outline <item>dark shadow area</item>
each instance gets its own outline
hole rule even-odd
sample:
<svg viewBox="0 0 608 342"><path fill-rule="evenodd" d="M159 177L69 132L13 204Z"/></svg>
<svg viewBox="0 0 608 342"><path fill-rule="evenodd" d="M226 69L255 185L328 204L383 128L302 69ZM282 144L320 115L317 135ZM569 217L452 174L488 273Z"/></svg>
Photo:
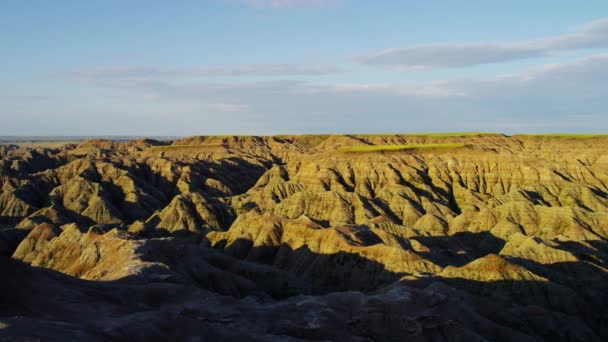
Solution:
<svg viewBox="0 0 608 342"><path fill-rule="evenodd" d="M593 241L585 241L594 248L591 248L577 241L561 241L557 240L558 245L556 248L569 252L576 256L580 260L598 264L604 268L608 268L608 242L599 240Z"/></svg>
<svg viewBox="0 0 608 342"><path fill-rule="evenodd" d="M344 178L340 172L335 169L331 168L327 168L327 171L331 172L337 182L344 188L346 192L353 192L356 190L355 189L353 185L349 185ZM353 179L351 179L351 184L355 183Z"/></svg>
<svg viewBox="0 0 608 342"><path fill-rule="evenodd" d="M10 228L0 228L0 257L10 257L14 252L19 244L27 235L30 231L20 229Z"/></svg>
<svg viewBox="0 0 608 342"><path fill-rule="evenodd" d="M425 169L424 172L420 171L417 171L418 176L422 178L424 183L432 188L433 193L439 194L440 198L438 202L444 204L458 215L461 214L461 211L454 196L452 191L449 192L442 188L435 185L432 180L428 173L428 169ZM429 199L433 199L430 196Z"/></svg>
<svg viewBox="0 0 608 342"><path fill-rule="evenodd" d="M153 310L159 310L162 306L184 298L190 293L186 285L167 282L134 281L129 279L113 281L88 281L74 278L52 270L33 267L1 256L0 267L6 276L0 285L0 339L39 340L54 340L58 341L73 340L106 340L110 337L105 334L103 320L110 320L114 317L123 317L127 319L132 315ZM130 336L137 340L144 340L160 336L160 330L166 330L169 335L177 334L181 326L154 322L161 325L157 328L143 325L133 317L133 330L121 338L126 340ZM170 317L165 313L159 312L159 317Z"/></svg>
<svg viewBox="0 0 608 342"><path fill-rule="evenodd" d="M365 258L357 254L344 252L328 254L320 254L313 252L305 245L294 250L285 244L275 247L269 246L253 247L251 241L246 239L238 239L229 246L225 248L224 253L239 259L261 263L289 272L295 275L307 284L306 288L314 294L322 294L330 292L351 290L370 291L389 284L399 279L404 274L398 274L387 270L383 264Z"/></svg>
<svg viewBox="0 0 608 342"><path fill-rule="evenodd" d="M460 232L450 236L436 236L426 237L418 236L412 238L430 249L430 252L423 252L417 253L441 267L452 266L460 267L474 260L489 254L498 254L504 246L505 241L495 236L489 232L481 232L477 233L467 232Z"/></svg>
<svg viewBox="0 0 608 342"><path fill-rule="evenodd" d="M563 180L567 182L572 182L572 179L568 176L563 173L556 170L552 170L552 172L558 176Z"/></svg>
<svg viewBox="0 0 608 342"><path fill-rule="evenodd" d="M435 323L446 320L465 325L490 340L520 340L512 334L523 334L538 340L565 341L599 341L606 336L606 312L603 299L596 298L594 304L583 300L571 289L557 284L538 281L492 281L484 282L455 278L430 277L403 281L402 285L413 289L384 296L381 287L392 288L401 275L388 272L382 265L352 253L317 254L304 247L292 250L284 245L277 248L249 247L249 253L231 257L229 248L224 254L204 247L205 239L194 235L187 238L148 240L141 253L145 255L145 260L158 262L170 267L152 267L141 274L112 281L86 281L46 269L35 268L4 257L0 258L0 267L7 276L0 284L0 323L0 337L30 336L34 330L37 336L47 339L121 339L144 340L152 338L183 339L189 336L225 336L225 329L242 329L252 323L268 325L266 332L303 338L321 337L303 318L312 297L292 297L304 293L328 294L317 298L327 302L336 318L319 318L319 323L336 325L330 331L344 329L350 333L379 340L407 338L408 330L402 330L414 309L434 312L416 318L423 328L418 333L436 336L431 340L444 341L452 340L455 336L445 335L446 325ZM291 319L285 314L278 316L271 312L282 305L303 321L292 321L287 329L280 320ZM376 290L368 295L334 291L366 290L356 285ZM490 321L484 322L470 318L473 313ZM235 249L248 248L242 240ZM266 265L251 261L258 258L270 264ZM261 315L264 310L271 310L270 316ZM245 328L243 337L253 333ZM371 321L375 322L373 327L366 324Z"/></svg>
<svg viewBox="0 0 608 342"><path fill-rule="evenodd" d="M521 189L523 190L520 190L523 195L535 205L542 205L547 207L551 207L551 204L544 199L540 193L535 191L525 190Z"/></svg>
<svg viewBox="0 0 608 342"><path fill-rule="evenodd" d="M608 199L608 192L602 190L597 188L598 187L591 187L589 188L594 195L605 199Z"/></svg>
<svg viewBox="0 0 608 342"><path fill-rule="evenodd" d="M364 145L373 145L372 143L363 138L355 136L355 135L348 134L344 136L347 137L357 141L363 144Z"/></svg>
<svg viewBox="0 0 608 342"><path fill-rule="evenodd" d="M23 179L29 178L32 174L45 171L50 169L54 169L66 164L69 161L67 157L58 155L59 149L29 149L26 151L3 158L4 160L2 171L3 174L13 177Z"/></svg>
<svg viewBox="0 0 608 342"><path fill-rule="evenodd" d="M509 263L521 266L539 276L546 278L548 282L513 281L489 282L481 282L467 279L441 278L433 276L418 282L425 286L434 281L440 281L454 287L482 296L506 302L513 301L522 305L534 305L567 314L581 317L601 336L608 337L608 311L604 308L608 307L608 295L605 291L608 280L608 273L605 273L608 245L605 241L587 241L593 249L579 242L554 240L558 243L557 248L571 253L578 258L580 262L561 262L550 264L543 264L523 258L506 257ZM464 232L444 237L417 237L413 238L429 248L429 252L419 254L439 265L461 267L470 262L490 254L498 254L506 242L488 232L476 233ZM454 253L454 251L464 251L464 253Z"/></svg>
<svg viewBox="0 0 608 342"><path fill-rule="evenodd" d="M230 193L224 193L218 190L209 194L216 197L241 194L249 190L267 170L267 168L250 162L241 158L233 157L229 157L212 162L208 161L198 161L193 166L194 169L206 178L211 178L219 181L230 189Z"/></svg>
<svg viewBox="0 0 608 342"><path fill-rule="evenodd" d="M54 207L59 208L60 212L66 217L69 222L72 222L82 228L91 226L97 224L91 218L84 216L75 211L66 208L61 205L55 204Z"/></svg>
<svg viewBox="0 0 608 342"><path fill-rule="evenodd" d="M145 163L140 163L129 167L128 170L133 174L136 179L140 179L146 184L163 194L164 200L163 204L167 204L170 198L174 197L175 193L175 182L173 182L164 177L159 173L154 171L151 166Z"/></svg>
<svg viewBox="0 0 608 342"><path fill-rule="evenodd" d="M423 179L424 183L432 188L433 192L429 192L429 191L415 186L413 183L402 178L400 184L409 188L418 196L427 198L430 202L435 203L439 203L445 205L457 214L462 213L456 201L452 192L448 192L441 188L434 186L430 177L424 171L417 170L416 173ZM411 201L412 203L416 203L416 208L422 210L421 212L425 213L421 206L417 204L418 201ZM434 194L438 194L440 196L434 196Z"/></svg>
<svg viewBox="0 0 608 342"><path fill-rule="evenodd" d="M522 308L533 307L553 313L562 318L567 317L582 326L587 325L600 336L608 337L608 312L604 309L608 303L608 295L604 293L605 284L608 284L608 276L593 266L582 262L574 262L545 265L536 264L527 260L507 258L508 262L522 266L538 275L547 278L550 282L522 280L480 281L461 278L448 278L433 276L405 281L405 285L423 289L437 282L501 304L499 308L505 312L492 312L493 317L504 324L502 317L508 308L518 306ZM388 285L400 279L404 274L398 274L387 271L383 265L356 254L342 252L324 255L311 252L306 246L293 250L284 244L278 247L252 247L252 241L240 239L225 249L225 253L241 259L252 260L277 267L297 275L311 285L312 293L316 295L338 291L358 290L365 292L373 291ZM505 242L489 233L463 233L443 238L428 238L425 242L437 248L439 243L450 249L455 244L470 251L469 255L460 259L452 257L447 264L451 262L453 266L461 266L467 263L466 259L474 260L489 254L497 254L502 248ZM559 331L546 330L541 338L551 340L577 340L576 336L570 336L556 327ZM511 328L519 329L525 322L520 321ZM526 333L535 333L533 328ZM589 276L595 272L596 276Z"/></svg>
<svg viewBox="0 0 608 342"><path fill-rule="evenodd" d="M13 332L24 332L24 326L29 325L49 334L61 333L65 336L104 336L99 317L140 315L145 312L170 323L150 330L151 335L163 333L179 334L171 324L176 324L175 317L161 310L178 302L184 305L197 302L201 297L222 295L237 299L250 296L258 301L293 300L299 295L327 295L338 292L354 290L377 294L406 275L388 271L384 265L358 254L343 252L321 254L313 252L305 245L295 250L284 244L277 246L254 246L250 239L238 239L230 244L218 243L213 250L204 235L183 233L181 238L147 239L134 253L151 264L137 274L114 281L84 281L49 270L35 268L4 258L1 263L5 280L0 283L2 302L0 316L25 316L24 321L11 320ZM526 259L506 258L509 263L520 266L550 281L508 280L480 281L461 278L446 278L432 275L420 278L410 277L403 281L403 285L424 290L439 282L463 292L462 299L472 310L480 312L495 323L547 340L597 340L587 327L603 338L608 337L607 298L604 289L608 279L601 269L607 247L603 240L589 243L601 252L576 242L562 242L559 247L580 257L582 261L544 265ZM442 266L462 266L471 261L490 254L498 254L505 242L487 232L479 233L464 232L447 237L413 237L431 250L420 255ZM18 230L0 231L0 242L8 241L3 255L9 255L26 233ZM101 234L112 227L99 226L95 232ZM46 321L50 317L65 324L54 325ZM142 324L132 316L133 325ZM0 329L0 335L7 333L7 329Z"/></svg>
<svg viewBox="0 0 608 342"><path fill-rule="evenodd" d="M369 200L369 201L378 206L385 213L386 213L392 222L396 224L400 224L403 222L399 218L385 201L379 198L373 198ZM375 213L375 210L370 211Z"/></svg>
<svg viewBox="0 0 608 342"><path fill-rule="evenodd" d="M406 282L407 286L423 289L433 286L432 284L441 283L462 292L458 295L471 296L468 303L477 310L483 311L486 317L497 323L533 336L538 340L549 341L582 341L589 340L598 341L605 340L608 335L608 313L605 309L606 301L606 296L593 299L587 299L580 296L578 292L573 289L553 282L520 280L479 281L461 278L445 278L432 276L426 279L415 280Z"/></svg>
<svg viewBox="0 0 608 342"><path fill-rule="evenodd" d="M25 218L24 216L0 216L0 225L4 225L5 226L10 227L15 225Z"/></svg>

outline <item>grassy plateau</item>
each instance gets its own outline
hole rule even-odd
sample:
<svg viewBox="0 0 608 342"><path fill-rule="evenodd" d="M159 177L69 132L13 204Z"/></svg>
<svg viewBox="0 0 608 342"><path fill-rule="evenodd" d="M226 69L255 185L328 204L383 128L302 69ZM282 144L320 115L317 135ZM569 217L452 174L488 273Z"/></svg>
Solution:
<svg viewBox="0 0 608 342"><path fill-rule="evenodd" d="M339 152L349 153L372 152L402 151L409 150L422 150L441 149L462 148L467 146L466 144L458 143L444 143L442 144L419 144L397 145L360 145L343 147L338 149Z"/></svg>

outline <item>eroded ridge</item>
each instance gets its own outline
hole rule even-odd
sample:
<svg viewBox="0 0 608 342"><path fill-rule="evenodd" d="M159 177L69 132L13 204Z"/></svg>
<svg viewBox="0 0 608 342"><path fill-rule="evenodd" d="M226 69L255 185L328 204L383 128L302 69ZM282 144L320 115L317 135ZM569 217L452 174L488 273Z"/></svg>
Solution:
<svg viewBox="0 0 608 342"><path fill-rule="evenodd" d="M0 336L144 340L155 337L179 339L203 335L212 338L387 340L406 337L427 340L526 340L597 341L608 339L608 295L604 292L608 279L608 138L600 136L506 136L498 134L443 134L433 135L218 136L194 137L169 142L149 140L122 142L92 140L59 148L0 147L0 243L7 282L3 282Z"/></svg>

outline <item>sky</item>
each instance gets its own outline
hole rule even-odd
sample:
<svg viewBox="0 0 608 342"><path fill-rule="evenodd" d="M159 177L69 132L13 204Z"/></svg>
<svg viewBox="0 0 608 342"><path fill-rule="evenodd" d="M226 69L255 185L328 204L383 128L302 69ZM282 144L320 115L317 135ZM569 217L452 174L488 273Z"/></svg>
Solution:
<svg viewBox="0 0 608 342"><path fill-rule="evenodd" d="M287 0L184 0L176 2L148 0L116 0L94 1L66 0L2 0L0 4L0 136L60 136L107 135L168 136L230 134L391 133L477 131L513 133L608 133L608 1L513 0L509 1Z"/></svg>

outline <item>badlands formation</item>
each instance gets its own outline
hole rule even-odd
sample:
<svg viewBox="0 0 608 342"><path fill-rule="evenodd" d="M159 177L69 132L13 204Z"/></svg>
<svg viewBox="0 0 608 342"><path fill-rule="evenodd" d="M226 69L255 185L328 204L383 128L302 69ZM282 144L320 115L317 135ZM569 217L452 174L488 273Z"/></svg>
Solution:
<svg viewBox="0 0 608 342"><path fill-rule="evenodd" d="M506 136L499 134L445 134L439 135L319 135L256 137L251 136L193 137L168 142L145 140L122 142L91 140L56 148L24 148L8 145L0 146L0 290L0 340L180 340L495 341L608 341L608 138L600 136Z"/></svg>

